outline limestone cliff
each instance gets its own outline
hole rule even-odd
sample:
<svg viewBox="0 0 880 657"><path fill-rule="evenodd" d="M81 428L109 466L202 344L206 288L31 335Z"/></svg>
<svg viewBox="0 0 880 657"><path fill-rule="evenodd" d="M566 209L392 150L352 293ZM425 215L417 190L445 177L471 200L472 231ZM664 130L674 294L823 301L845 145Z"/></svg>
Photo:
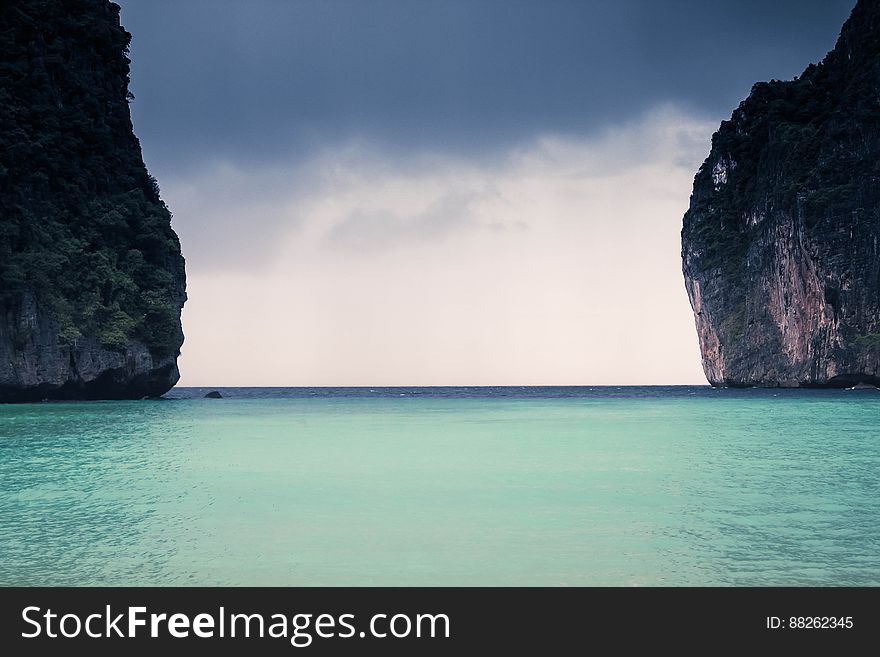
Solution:
<svg viewBox="0 0 880 657"><path fill-rule="evenodd" d="M713 136L711 152L696 176L682 231L683 273L695 318L706 377L714 385L747 386L850 386L860 382L880 384L880 82L880 2L861 0L855 7L832 52L793 81L759 83Z"/></svg>
<svg viewBox="0 0 880 657"><path fill-rule="evenodd" d="M155 180L147 173L129 114L129 34L120 26L119 7L107 0L18 0L0 3L0 401L27 401L48 398L136 398L163 394L178 381L177 359L183 339L179 314L186 298L183 257Z"/></svg>

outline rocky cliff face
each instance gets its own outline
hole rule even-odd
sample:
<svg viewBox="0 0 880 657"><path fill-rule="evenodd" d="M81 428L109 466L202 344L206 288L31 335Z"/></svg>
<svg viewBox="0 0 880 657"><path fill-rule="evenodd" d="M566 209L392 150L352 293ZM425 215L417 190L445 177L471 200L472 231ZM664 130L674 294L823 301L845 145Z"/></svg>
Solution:
<svg viewBox="0 0 880 657"><path fill-rule="evenodd" d="M183 257L155 180L146 172L137 138L133 134L128 104L129 35L119 24L119 7L107 0L18 0L0 3L0 401L28 401L49 398L136 398L161 395L178 381L177 359L183 339L179 315L186 297Z"/></svg>
<svg viewBox="0 0 880 657"><path fill-rule="evenodd" d="M860 382L880 384L880 2L860 0L844 27L834 50L794 81L759 83L713 137L711 153L698 172L682 232L683 272L696 323L706 377L714 385L745 386L850 386Z"/></svg>

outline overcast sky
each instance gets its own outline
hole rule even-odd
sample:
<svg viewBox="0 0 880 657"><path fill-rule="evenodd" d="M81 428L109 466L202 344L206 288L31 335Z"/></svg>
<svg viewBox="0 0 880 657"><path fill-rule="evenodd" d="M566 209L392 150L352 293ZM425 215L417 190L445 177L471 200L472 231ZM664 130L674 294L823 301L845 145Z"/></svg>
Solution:
<svg viewBox="0 0 880 657"><path fill-rule="evenodd" d="M759 80L792 78L831 49L853 0L737 0L470 1L119 0L124 25L132 34L132 116L148 167L158 180L186 255L190 299L185 309L181 385L487 385L703 383L696 336L680 272L679 231L695 171L708 153L711 134Z"/></svg>

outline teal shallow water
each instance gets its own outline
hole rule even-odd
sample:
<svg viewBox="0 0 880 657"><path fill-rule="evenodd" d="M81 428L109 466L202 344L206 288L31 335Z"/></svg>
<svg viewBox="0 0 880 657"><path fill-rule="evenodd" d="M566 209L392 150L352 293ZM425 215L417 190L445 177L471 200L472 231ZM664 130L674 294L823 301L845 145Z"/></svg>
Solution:
<svg viewBox="0 0 880 657"><path fill-rule="evenodd" d="M520 396L404 394L261 397L259 393L218 400L191 398L154 402L108 402L0 406L0 585L880 585L880 393L824 392L709 391L697 388L606 394Z"/></svg>

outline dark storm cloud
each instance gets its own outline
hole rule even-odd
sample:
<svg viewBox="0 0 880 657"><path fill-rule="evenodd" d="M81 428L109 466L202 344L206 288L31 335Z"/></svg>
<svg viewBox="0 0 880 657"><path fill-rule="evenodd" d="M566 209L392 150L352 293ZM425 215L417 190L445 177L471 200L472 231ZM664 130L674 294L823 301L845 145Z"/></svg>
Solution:
<svg viewBox="0 0 880 657"><path fill-rule="evenodd" d="M540 133L587 134L612 121L625 120L660 102L675 102L712 117L726 117L757 80L794 77L831 48L854 0L619 0L571 2L466 1L200 0L121 0L123 25L132 33L133 116L149 165L162 173L181 172L208 159L228 159L243 163L308 156L314 148L356 137L380 141L387 149L449 151L474 157Z"/></svg>

